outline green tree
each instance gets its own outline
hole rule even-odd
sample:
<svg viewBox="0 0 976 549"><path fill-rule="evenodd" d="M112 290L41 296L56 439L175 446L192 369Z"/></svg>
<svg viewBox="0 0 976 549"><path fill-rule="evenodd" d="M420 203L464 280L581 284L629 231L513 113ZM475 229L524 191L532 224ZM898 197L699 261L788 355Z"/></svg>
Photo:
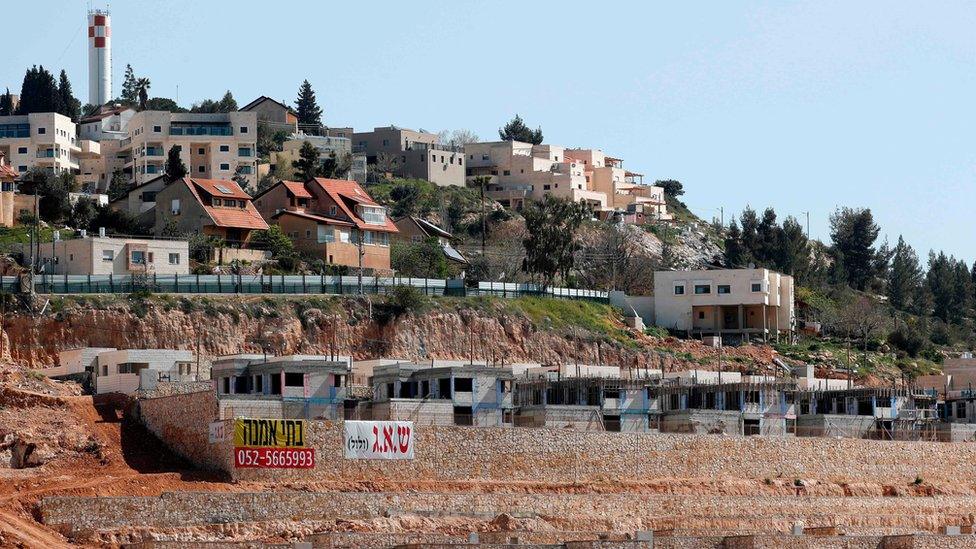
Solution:
<svg viewBox="0 0 976 549"><path fill-rule="evenodd" d="M168 152L166 167L167 180L171 182L175 181L186 176L188 171L180 156L181 146L177 145L173 145Z"/></svg>
<svg viewBox="0 0 976 549"><path fill-rule="evenodd" d="M60 223L70 215L72 208L69 198L69 193L75 182L73 174L66 172L57 176L49 175L38 168L30 172L26 178L33 182L34 191L38 198L38 214L41 219L53 223Z"/></svg>
<svg viewBox="0 0 976 549"><path fill-rule="evenodd" d="M307 79L305 79L300 87L297 99L295 103L296 107L299 124L310 126L322 126L322 110L318 105L316 101L315 93Z"/></svg>
<svg viewBox="0 0 976 549"><path fill-rule="evenodd" d="M235 171L232 180L240 186L240 188L246 192L248 191L249 181L246 175L243 170L243 166L238 166Z"/></svg>
<svg viewBox="0 0 976 549"><path fill-rule="evenodd" d="M151 86L151 81L147 78L137 78L135 85L139 100L140 110L146 110L148 98L148 93Z"/></svg>
<svg viewBox="0 0 976 549"><path fill-rule="evenodd" d="M390 249L391 266L400 276L435 278L451 278L456 274L456 270L446 258L444 252L436 238L429 238L421 242L415 243L395 242Z"/></svg>
<svg viewBox="0 0 976 549"><path fill-rule="evenodd" d="M730 268L739 268L745 266L747 263L748 256L741 240L742 234L737 223L733 217L726 234L725 243L725 251L726 265Z"/></svg>
<svg viewBox="0 0 976 549"><path fill-rule="evenodd" d="M61 112L60 97L54 76L42 67L34 66L26 72L21 89L20 101L16 113L21 115L42 112Z"/></svg>
<svg viewBox="0 0 976 549"><path fill-rule="evenodd" d="M193 113L224 113L233 112L238 110L238 105L229 89L222 98L216 101L207 99L199 103L193 104L189 110Z"/></svg>
<svg viewBox="0 0 976 549"><path fill-rule="evenodd" d="M526 253L523 268L526 272L539 276L544 287L550 286L558 273L563 275L564 280L568 278L569 270L573 267L574 255L576 248L576 233L582 223L592 215L588 207L582 203L577 203L546 195L543 201L535 201L523 211L528 236L523 241Z"/></svg>
<svg viewBox="0 0 976 549"><path fill-rule="evenodd" d="M742 242L744 266L757 261L760 247L758 232L759 220L755 211L747 206L740 215L740 221L742 229Z"/></svg>
<svg viewBox="0 0 976 549"><path fill-rule="evenodd" d="M776 268L783 272L795 277L801 281L805 281L810 268L810 246L802 226L794 216L787 216L778 232L779 238L779 247L777 255L778 259Z"/></svg>
<svg viewBox="0 0 976 549"><path fill-rule="evenodd" d="M146 110L161 111L165 111L175 113L184 113L188 110L182 107L181 107L173 100L169 98L159 97L152 97L146 103Z"/></svg>
<svg viewBox="0 0 976 549"><path fill-rule="evenodd" d="M338 158L333 150L321 163L319 168L320 176L333 179L344 179L350 170L352 159L351 154L344 154Z"/></svg>
<svg viewBox="0 0 976 549"><path fill-rule="evenodd" d="M757 228L757 242L754 254L757 261L760 265L770 268L779 268L779 260L781 255L779 227L776 214L773 208L766 208Z"/></svg>
<svg viewBox="0 0 976 549"><path fill-rule="evenodd" d="M72 227L79 229L87 229L91 228L91 222L97 217L96 201L86 197L80 197L77 201L71 211L69 222Z"/></svg>
<svg viewBox="0 0 976 549"><path fill-rule="evenodd" d="M870 209L842 207L830 216L831 236L835 256L842 257L848 285L858 290L865 290L876 272L876 252L874 244L880 231L879 226L874 221Z"/></svg>
<svg viewBox="0 0 976 549"><path fill-rule="evenodd" d="M14 108L12 95L10 91L8 87L3 95L0 95L0 116L8 116L14 114Z"/></svg>
<svg viewBox="0 0 976 549"><path fill-rule="evenodd" d="M947 323L958 319L961 315L962 307L956 300L956 260L942 252L936 255L934 251L929 253L929 264L926 276L926 282L932 297L933 315Z"/></svg>
<svg viewBox="0 0 976 549"><path fill-rule="evenodd" d="M270 251L274 259L290 256L294 254L294 244L290 238L276 225L271 225L268 229L264 230L256 231L251 239L251 243L255 248Z"/></svg>
<svg viewBox="0 0 976 549"><path fill-rule="evenodd" d="M299 159L292 162L292 166L295 170L295 175L302 181L306 181L317 176L320 165L319 152L309 141L305 141L302 145L299 151Z"/></svg>
<svg viewBox="0 0 976 549"><path fill-rule="evenodd" d="M270 153L282 151L284 142L288 140L288 133L282 130L276 130L267 124L259 121L257 128L256 146L259 157L263 159L270 159Z"/></svg>
<svg viewBox="0 0 976 549"><path fill-rule="evenodd" d="M129 187L129 183L121 169L117 169L113 172L107 192L110 201L114 201L123 197L127 194Z"/></svg>
<svg viewBox="0 0 976 549"><path fill-rule="evenodd" d="M134 71L130 64L127 64L125 69L124 78L121 91L121 99L125 102L131 105L136 105L139 99L138 92L136 85L137 80L135 76Z"/></svg>
<svg viewBox="0 0 976 549"><path fill-rule="evenodd" d="M514 118L498 131L500 139L506 141L517 141L529 143L537 145L543 143L543 134L541 128L533 130L527 127L519 115L517 113Z"/></svg>
<svg viewBox="0 0 976 549"><path fill-rule="evenodd" d="M655 181L654 186L662 187L665 195L672 198L676 198L679 196L684 194L683 186L679 181L671 179L666 180L659 180Z"/></svg>
<svg viewBox="0 0 976 549"><path fill-rule="evenodd" d="M73 96L72 87L65 71L62 69L59 79L58 93L60 98L59 101L61 109L59 112L75 121L79 120L81 113L81 102Z"/></svg>

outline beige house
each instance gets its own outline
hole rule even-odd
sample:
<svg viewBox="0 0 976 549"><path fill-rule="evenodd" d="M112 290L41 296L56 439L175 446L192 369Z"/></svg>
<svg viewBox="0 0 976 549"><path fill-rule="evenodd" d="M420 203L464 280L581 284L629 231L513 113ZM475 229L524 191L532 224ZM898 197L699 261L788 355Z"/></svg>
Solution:
<svg viewBox="0 0 976 549"><path fill-rule="evenodd" d="M266 96L261 96L238 110L244 112L251 112L255 113L259 123L266 125L274 131L285 131L290 133L294 133L298 131L298 119L297 115L293 109L285 104Z"/></svg>
<svg viewBox="0 0 976 549"><path fill-rule="evenodd" d="M616 211L641 214L643 221L652 219L665 220L672 219L667 210L663 187L643 184L643 175L623 169L623 160L608 156L598 149L567 149L564 154L582 168L585 180L590 188L607 196L607 209Z"/></svg>
<svg viewBox="0 0 976 549"><path fill-rule="evenodd" d="M477 178L488 177L486 195L507 207L521 209L528 200L542 200L547 194L577 202L585 202L595 210L606 210L609 204L607 193L596 191L591 181L587 180L584 164L569 156L565 148L552 145L537 145L515 141L502 141L469 144L464 147L467 164L466 175L469 183L475 183Z"/></svg>
<svg viewBox="0 0 976 549"><path fill-rule="evenodd" d="M371 165L379 160L381 170L384 158L389 160L391 171L398 176L424 179L441 186L455 185L462 187L465 183L465 161L464 152L453 147L439 143L439 137L435 134L391 126L375 128L372 132L359 132L352 135L352 150L354 154L364 154Z"/></svg>
<svg viewBox="0 0 976 549"><path fill-rule="evenodd" d="M121 141L118 155L124 158L123 170L137 185L164 173L169 150L174 146L180 147L180 156L188 171L188 176L193 178L231 180L238 171L247 179L249 187L255 187L257 180L257 114L252 112L208 113L171 113L167 111L143 111L134 115L126 126L126 137Z"/></svg>
<svg viewBox="0 0 976 549"><path fill-rule="evenodd" d="M40 246L40 261L45 274L88 275L119 275L134 274L183 275L189 273L188 241L182 240L162 240L97 236L58 241Z"/></svg>
<svg viewBox="0 0 976 549"><path fill-rule="evenodd" d="M654 306L655 324L664 328L686 332L690 335L716 335L733 334L746 337L756 335L766 338L792 333L795 325L793 277L762 268L752 269L730 269L679 271L655 271L654 276Z"/></svg>
<svg viewBox="0 0 976 549"><path fill-rule="evenodd" d="M70 118L57 113L33 113L26 115L0 116L0 152L6 157L9 164L18 174L22 174L35 167L42 169L50 174L59 174L65 172L80 174L80 163L83 159L96 158L101 154L99 143L94 141L79 139L76 134L76 126Z"/></svg>
<svg viewBox="0 0 976 549"><path fill-rule="evenodd" d="M271 163L275 164L281 159L289 165L300 158L299 152L305 142L309 142L319 153L319 158L323 162L333 154L338 158L351 154L351 139L342 137L309 135L301 134L292 134L289 139L282 144L282 152L271 152Z"/></svg>
<svg viewBox="0 0 976 549"><path fill-rule="evenodd" d="M166 175L159 175L129 189L125 195L108 204L111 208L126 212L147 224L152 225L155 220L154 208L156 204L156 195L167 186L168 182Z"/></svg>
<svg viewBox="0 0 976 549"><path fill-rule="evenodd" d="M97 191L104 191L108 189L113 173L117 170L123 170L127 161L126 155L120 153L122 140L126 138L126 127L137 111L131 107L119 105L104 105L78 122L79 138L99 143L100 151L99 156L86 156L79 160L79 180L83 187L89 187Z"/></svg>

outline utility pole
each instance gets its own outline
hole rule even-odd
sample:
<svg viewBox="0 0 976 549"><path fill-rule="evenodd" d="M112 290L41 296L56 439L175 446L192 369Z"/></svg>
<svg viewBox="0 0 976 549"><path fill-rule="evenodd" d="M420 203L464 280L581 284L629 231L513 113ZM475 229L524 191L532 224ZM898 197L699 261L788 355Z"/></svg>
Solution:
<svg viewBox="0 0 976 549"><path fill-rule="evenodd" d="M801 213L804 213L806 217L806 234L808 241L810 237L810 212L808 211L807 211Z"/></svg>
<svg viewBox="0 0 976 549"><path fill-rule="evenodd" d="M720 223L723 227L725 226L724 221L724 206L721 206L719 207L720 211Z"/></svg>
<svg viewBox="0 0 976 549"><path fill-rule="evenodd" d="M481 247L482 257L485 257L486 245L486 223L485 200L485 187L486 179L483 175L479 180L480 184L481 217Z"/></svg>

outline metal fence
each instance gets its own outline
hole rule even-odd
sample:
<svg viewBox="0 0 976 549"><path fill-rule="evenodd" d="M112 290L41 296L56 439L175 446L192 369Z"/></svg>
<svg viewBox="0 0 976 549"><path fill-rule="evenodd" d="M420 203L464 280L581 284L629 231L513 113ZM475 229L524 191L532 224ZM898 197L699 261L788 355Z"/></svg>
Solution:
<svg viewBox="0 0 976 549"><path fill-rule="evenodd" d="M400 286L414 287L429 296L497 296L509 298L528 296L608 302L608 293L594 290L549 287L545 288L529 284L478 282L476 286L468 287L464 280L421 278L364 276L361 280L356 276L308 275L247 275L227 274L205 275L36 275L35 280L35 292L43 294L119 294L147 291L158 293L204 294L320 294L343 295L360 293L384 296ZM20 280L16 277L2 277L0 284L4 292L20 291Z"/></svg>

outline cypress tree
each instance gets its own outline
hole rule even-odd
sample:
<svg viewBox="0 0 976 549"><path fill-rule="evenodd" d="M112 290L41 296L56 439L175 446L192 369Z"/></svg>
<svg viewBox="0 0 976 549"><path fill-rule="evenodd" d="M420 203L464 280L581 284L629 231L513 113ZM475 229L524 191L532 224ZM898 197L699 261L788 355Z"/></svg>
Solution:
<svg viewBox="0 0 976 549"><path fill-rule="evenodd" d="M321 126L322 109L317 104L314 91L307 79L302 82L299 92L298 97L295 103L297 111L299 124L308 125Z"/></svg>
<svg viewBox="0 0 976 549"><path fill-rule="evenodd" d="M65 71L63 69L60 74L58 90L58 94L60 99L60 113L71 118L72 120L77 121L81 113L81 103L73 96L72 89L70 82Z"/></svg>
<svg viewBox="0 0 976 549"><path fill-rule="evenodd" d="M734 218L733 218L729 226L725 241L725 249L726 265L731 268L737 268L745 265L745 255L741 239L742 234Z"/></svg>
<svg viewBox="0 0 976 549"><path fill-rule="evenodd" d="M121 99L129 104L134 105L138 102L138 92L136 86L136 78L134 74L134 71L130 64L127 63L121 93Z"/></svg>
<svg viewBox="0 0 976 549"><path fill-rule="evenodd" d="M299 160L293 161L292 165L295 170L295 175L301 181L306 181L315 177L318 175L319 167L320 163L319 158L319 151L309 141L305 141L302 145L299 151Z"/></svg>
<svg viewBox="0 0 976 549"><path fill-rule="evenodd" d="M923 276L918 257L914 249L904 241L900 235L895 247L887 279L887 295L892 306L899 310L907 310L914 305Z"/></svg>
<svg viewBox="0 0 976 549"><path fill-rule="evenodd" d="M167 179L171 182L175 181L187 175L187 169L180 156L181 148L179 145L175 145L169 148L166 165L166 171Z"/></svg>
<svg viewBox="0 0 976 549"><path fill-rule="evenodd" d="M6 116L14 114L13 102L11 93L8 87L3 95L0 95L0 116Z"/></svg>

